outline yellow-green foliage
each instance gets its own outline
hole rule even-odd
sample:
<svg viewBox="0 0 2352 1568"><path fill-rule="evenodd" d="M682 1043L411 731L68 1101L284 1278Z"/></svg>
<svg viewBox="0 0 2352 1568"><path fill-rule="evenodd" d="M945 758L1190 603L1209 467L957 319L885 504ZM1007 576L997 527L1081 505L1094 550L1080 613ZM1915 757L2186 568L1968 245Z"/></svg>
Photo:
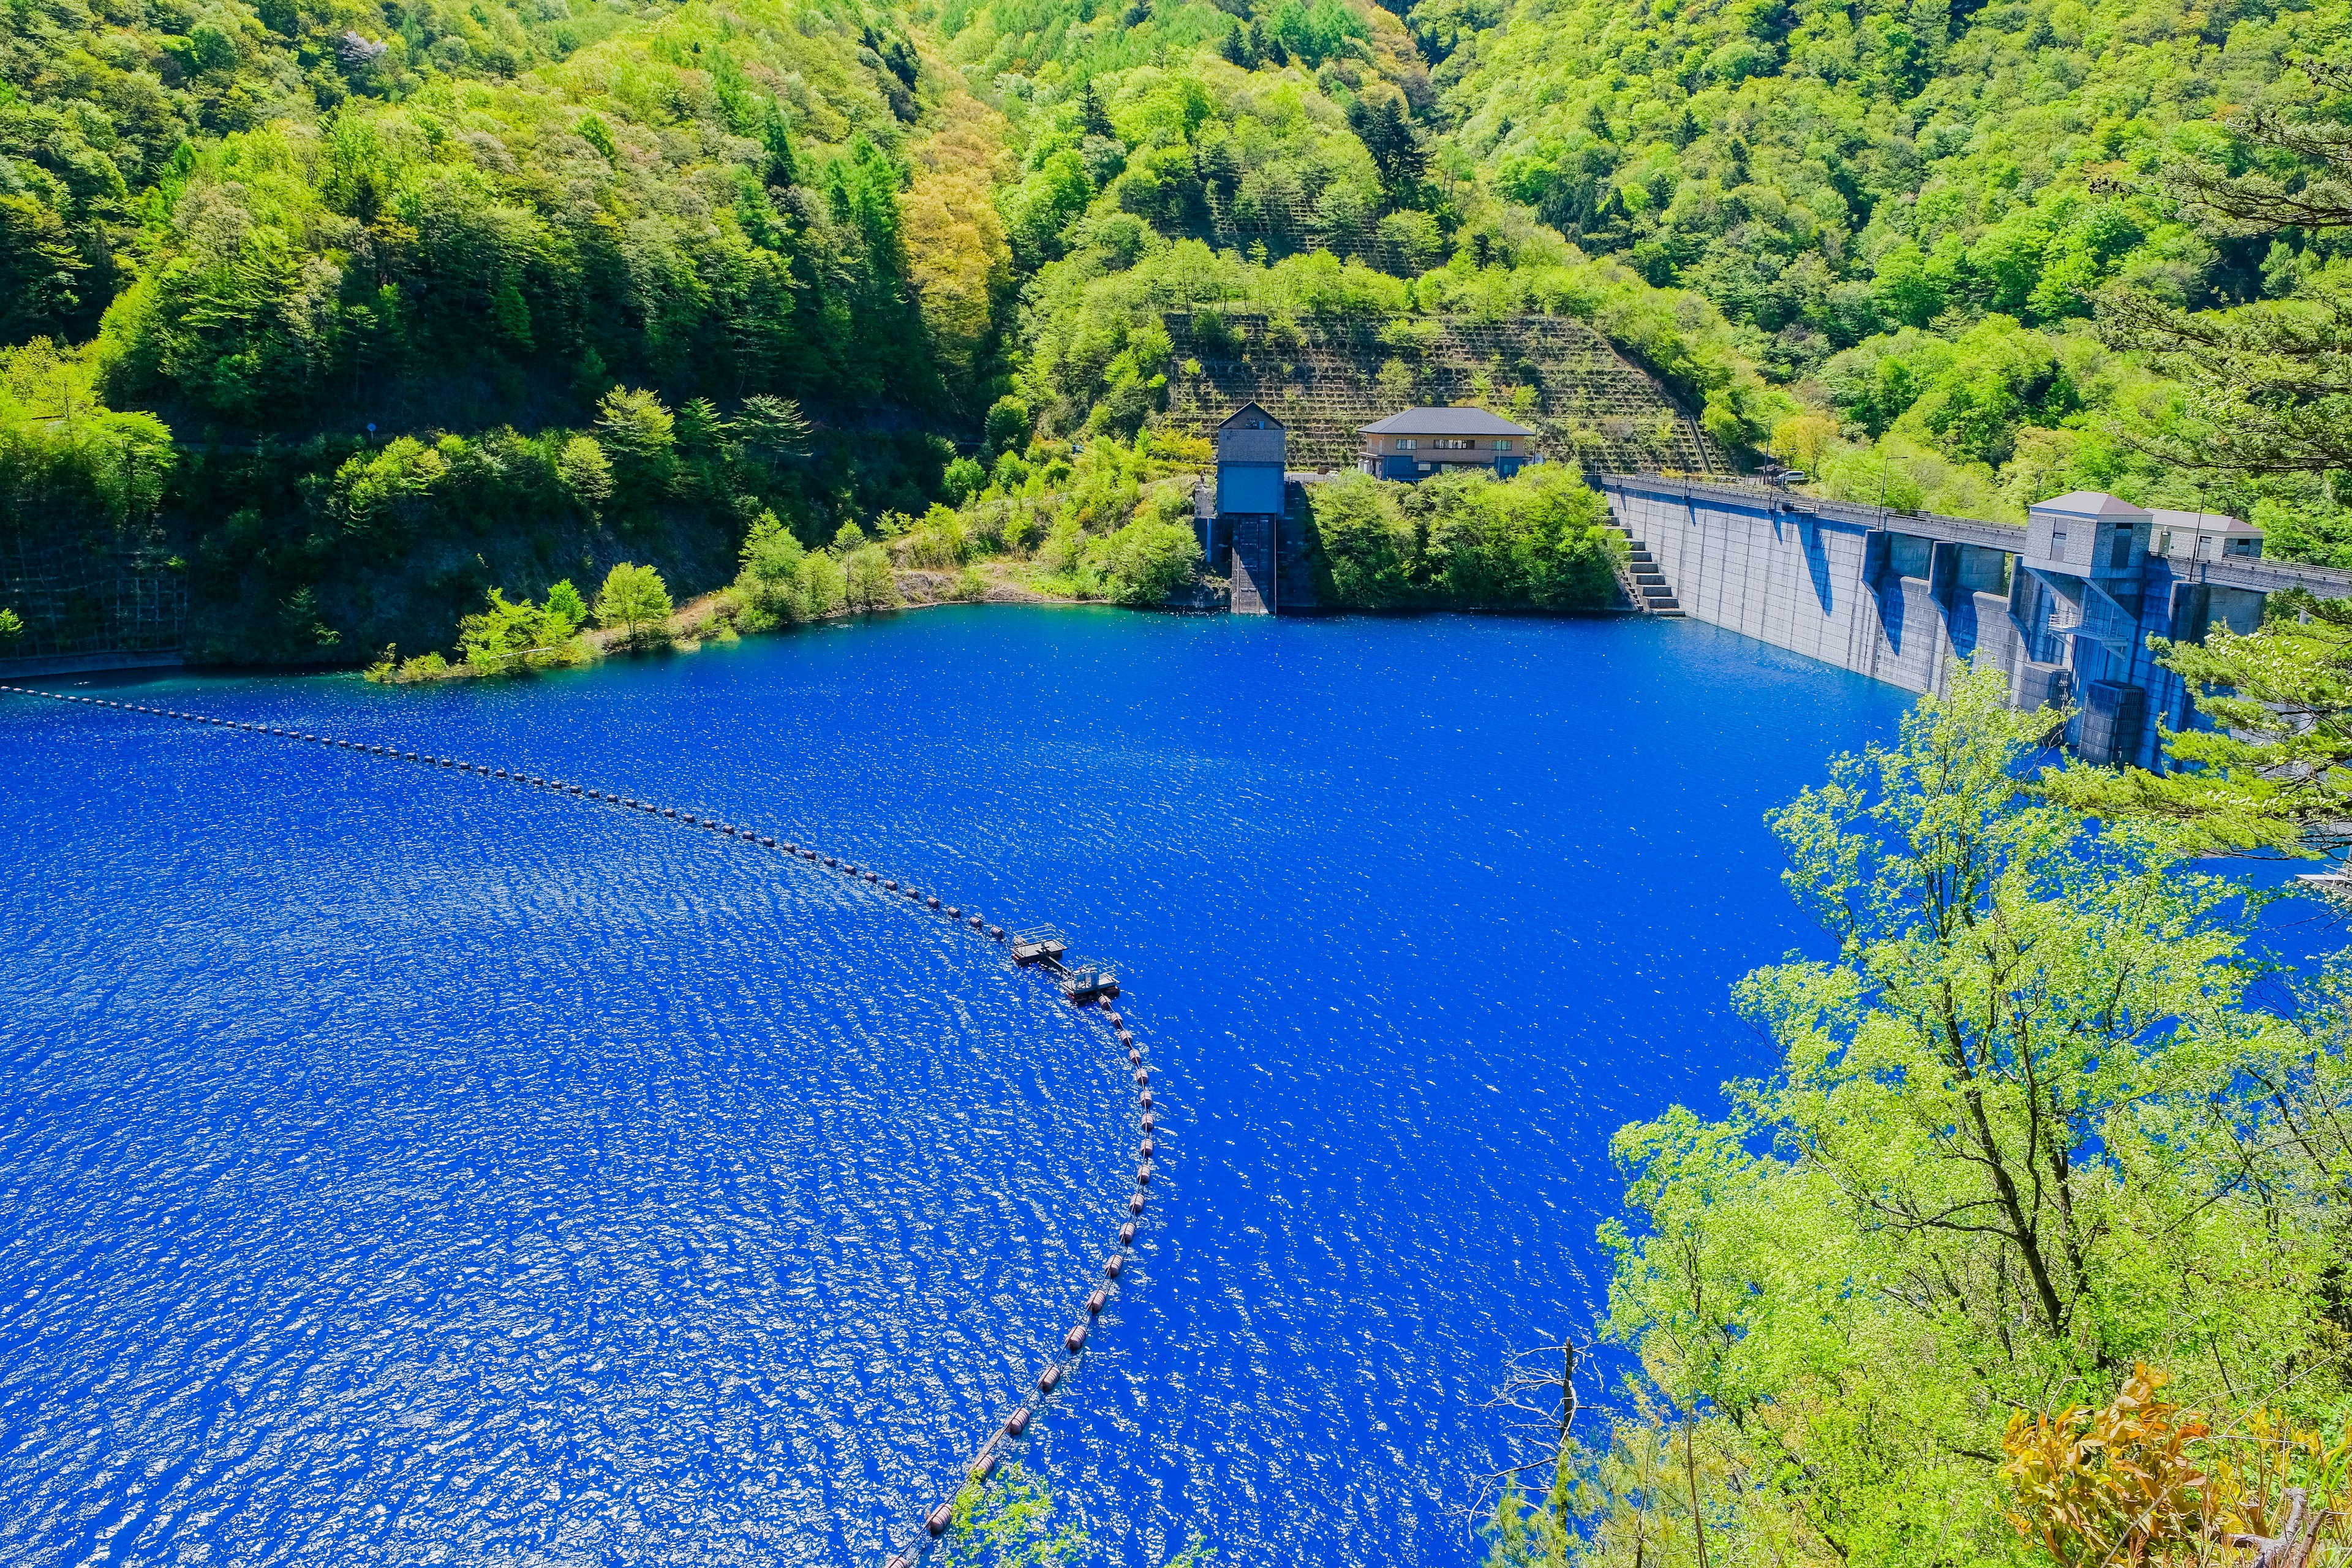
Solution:
<svg viewBox="0 0 2352 1568"><path fill-rule="evenodd" d="M41 337L19 348L0 350L0 527L64 537L86 531L143 531L153 524L175 462L170 429L150 415L108 409L98 400L87 363Z"/></svg>
<svg viewBox="0 0 2352 1568"><path fill-rule="evenodd" d="M2158 1420L2148 1379L2105 1426L2105 1452L2075 1451L2075 1438L2137 1362L2169 1369L2179 1403L2219 1413L2280 1402L2280 1425L2343 1432L2352 1405L2336 1313L2348 1145L2330 1127L2347 1111L2342 960L2304 987L2280 986L2253 947L2258 908L2243 887L2193 868L2201 846L2118 798L2103 826L2031 786L2045 721L2010 710L2005 678L1955 669L1949 694L1917 703L1893 744L1831 760L1825 780L1772 816L1792 895L1824 929L1823 959L1790 958L1748 974L1735 1001L1776 1052L1771 1074L1729 1086L1723 1115L1678 1107L1616 1134L1629 1215L1602 1232L1615 1257L1605 1331L1640 1357L1639 1392L1570 1452L1546 1521L1498 1531L1498 1563L1693 1562L1702 1524L1711 1562L1874 1568L1917 1564L2132 1561L2133 1518L2152 1561L2199 1562L2188 1421Z"/></svg>
<svg viewBox="0 0 2352 1568"><path fill-rule="evenodd" d="M1438 476L1416 485L1397 484L1353 472L1314 486L1308 492L1333 605L1359 608L1596 609L1617 598L1616 562L1623 548L1622 536L1606 526L1605 507L1572 468L1540 464L1505 482L1472 471Z"/></svg>

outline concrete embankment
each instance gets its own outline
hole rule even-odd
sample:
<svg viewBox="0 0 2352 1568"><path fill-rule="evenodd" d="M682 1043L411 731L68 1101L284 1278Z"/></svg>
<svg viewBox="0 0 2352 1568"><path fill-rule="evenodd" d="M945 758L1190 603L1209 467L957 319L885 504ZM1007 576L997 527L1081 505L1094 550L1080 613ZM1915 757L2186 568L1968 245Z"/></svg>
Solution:
<svg viewBox="0 0 2352 1568"><path fill-rule="evenodd" d="M2095 762L2152 763L2159 744L2158 721L2178 730L2189 723L2188 692L2148 652L2149 636L2195 642L2217 624L2249 632L2260 624L2268 595L2298 586L2323 597L2352 597L2352 574L2255 557L2179 559L2151 535L2148 513L2119 504L2115 521L2074 520L2039 506L2029 528L1854 505L1769 488L1610 473L1596 479L1615 521L1647 556L1682 614L1912 691L1941 691L1953 662L2002 670L2021 708L2074 705L2068 742Z"/></svg>

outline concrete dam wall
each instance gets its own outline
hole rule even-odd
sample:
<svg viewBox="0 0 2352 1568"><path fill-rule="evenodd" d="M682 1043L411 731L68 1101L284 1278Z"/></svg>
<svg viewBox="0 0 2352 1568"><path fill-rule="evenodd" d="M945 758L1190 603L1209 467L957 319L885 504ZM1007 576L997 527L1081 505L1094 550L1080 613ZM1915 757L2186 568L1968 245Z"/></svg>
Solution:
<svg viewBox="0 0 2352 1568"><path fill-rule="evenodd" d="M2244 633L2259 626L2267 595L2298 585L2324 597L2352 597L2352 574L2254 558L2174 559L2148 536L2147 513L2116 504L2118 521L2098 536L2064 516L2037 512L2028 528L1853 505L1765 488L1611 473L1597 479L1619 527L1649 553L1685 615L1915 692L1941 691L1954 662L2003 672L2021 708L2074 704L2067 741L2091 761L2153 765L2160 742L2158 724L2186 729L2191 714L2182 682L2157 665L2146 644L2149 635L2194 642L2218 623Z"/></svg>

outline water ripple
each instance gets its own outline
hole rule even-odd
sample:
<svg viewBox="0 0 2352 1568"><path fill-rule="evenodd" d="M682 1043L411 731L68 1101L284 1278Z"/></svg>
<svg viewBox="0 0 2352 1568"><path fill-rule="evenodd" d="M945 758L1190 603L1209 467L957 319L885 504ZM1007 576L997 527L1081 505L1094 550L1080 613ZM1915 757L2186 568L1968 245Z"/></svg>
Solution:
<svg viewBox="0 0 2352 1568"><path fill-rule="evenodd" d="M1131 1085L1100 1035L986 945L805 867L545 793L135 716L22 703L0 710L0 805L11 828L0 911L0 1559L15 1563L829 1563L856 1559L920 1510L1049 1354L1098 1264L1132 1170ZM519 684L387 692L345 678L93 680L152 701L578 778L823 844L1003 919L1053 919L1147 1001L1152 1057L1183 1089L1161 1120L1167 1198L1081 1374L1033 1438L1030 1458L1117 1568L1151 1568L1197 1528L1234 1563L1456 1564L1477 1559L1461 1512L1501 1435L1478 1405L1506 1351L1593 1309L1610 1130L1762 1063L1723 997L1738 972L1803 941L1758 817L1838 747L1885 731L1900 695L1702 628L1470 620L1268 622L952 610Z"/></svg>

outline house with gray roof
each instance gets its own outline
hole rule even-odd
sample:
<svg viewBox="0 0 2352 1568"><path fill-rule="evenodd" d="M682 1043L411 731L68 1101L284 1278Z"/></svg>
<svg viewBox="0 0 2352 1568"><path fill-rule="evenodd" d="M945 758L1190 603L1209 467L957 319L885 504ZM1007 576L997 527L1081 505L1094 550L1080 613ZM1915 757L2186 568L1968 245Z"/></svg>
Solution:
<svg viewBox="0 0 2352 1568"><path fill-rule="evenodd" d="M1360 470L1381 478L1414 483L1438 473L1468 468L1482 468L1506 479L1517 473L1525 463L1542 460L1532 450L1533 431L1476 406L1411 407L1358 429L1364 441L1358 458Z"/></svg>

